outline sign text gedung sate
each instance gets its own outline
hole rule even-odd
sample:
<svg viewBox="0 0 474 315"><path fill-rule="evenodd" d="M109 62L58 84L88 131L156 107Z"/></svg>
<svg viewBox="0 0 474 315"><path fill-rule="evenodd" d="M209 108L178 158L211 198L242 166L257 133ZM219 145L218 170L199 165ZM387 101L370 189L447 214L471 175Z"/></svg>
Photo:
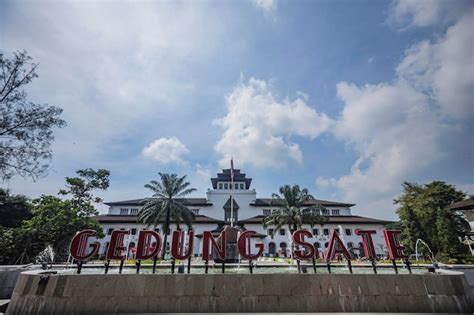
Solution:
<svg viewBox="0 0 474 315"><path fill-rule="evenodd" d="M303 229L298 229L291 236L294 243L293 252L293 257L300 260L307 260L315 258L321 258L327 261L334 259L338 254L349 260L353 258L340 238L336 230L332 230L326 251L323 255L315 246L305 239L314 237L310 231ZM70 246L70 253L73 258L81 262L89 260L99 252L100 243L96 242L89 243L89 238L94 237L97 231L88 229L77 233L72 240ZM152 259L158 255L162 246L160 234L156 231L142 230L139 234L135 257L138 260ZM185 260L192 256L194 243L194 230L172 232L171 256L177 260ZM220 232L220 237L216 240L210 231L203 231L202 252L203 260L208 261L211 257L211 249L220 259L225 260L226 254L226 230ZM124 244L124 239L130 232L126 230L114 230L111 235L109 246L106 253L106 260L124 260L126 256L126 248ZM257 235L255 231L248 230L240 233L237 244L240 255L243 259L255 260L262 256L264 249L264 243L256 243L254 254L250 249L250 237ZM405 248L400 242L400 230L383 230L384 236L390 260L407 259ZM361 237L364 257L372 261L376 259L375 249L371 235L377 233L373 230L358 230L354 232Z"/></svg>

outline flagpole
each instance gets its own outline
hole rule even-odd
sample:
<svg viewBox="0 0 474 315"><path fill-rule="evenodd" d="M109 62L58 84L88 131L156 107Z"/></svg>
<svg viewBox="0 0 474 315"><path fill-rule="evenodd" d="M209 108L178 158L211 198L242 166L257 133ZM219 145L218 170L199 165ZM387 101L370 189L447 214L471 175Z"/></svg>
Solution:
<svg viewBox="0 0 474 315"><path fill-rule="evenodd" d="M233 193L234 185L233 178L234 176L233 171L234 173L233 166L233 158L231 158L231 199L230 197L231 203L231 210L230 217L231 227L235 226L234 225L233 207Z"/></svg>

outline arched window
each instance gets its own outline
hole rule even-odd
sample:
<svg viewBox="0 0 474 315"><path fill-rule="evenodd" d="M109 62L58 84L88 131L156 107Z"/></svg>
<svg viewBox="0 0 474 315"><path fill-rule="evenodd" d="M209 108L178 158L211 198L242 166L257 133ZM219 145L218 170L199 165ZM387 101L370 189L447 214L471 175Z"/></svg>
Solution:
<svg viewBox="0 0 474 315"><path fill-rule="evenodd" d="M281 242L280 244L280 248L281 252L284 257L287 257L287 244L285 242Z"/></svg>
<svg viewBox="0 0 474 315"><path fill-rule="evenodd" d="M329 244L327 241L325 244L325 248L327 248Z"/></svg>
<svg viewBox="0 0 474 315"><path fill-rule="evenodd" d="M273 256L276 254L276 246L274 242L270 242L268 245L268 253Z"/></svg>
<svg viewBox="0 0 474 315"><path fill-rule="evenodd" d="M136 250L135 245L136 247L135 242L130 242L128 248L128 255L127 259L130 258L132 258L132 260L135 256Z"/></svg>
<svg viewBox="0 0 474 315"><path fill-rule="evenodd" d="M316 249L320 248L320 243L319 242L315 242L314 245L314 246Z"/></svg>

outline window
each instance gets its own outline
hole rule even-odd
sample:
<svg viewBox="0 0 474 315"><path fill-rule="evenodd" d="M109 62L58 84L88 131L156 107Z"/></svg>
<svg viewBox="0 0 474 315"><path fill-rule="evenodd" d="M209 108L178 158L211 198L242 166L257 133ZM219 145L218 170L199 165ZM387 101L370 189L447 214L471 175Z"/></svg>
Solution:
<svg viewBox="0 0 474 315"><path fill-rule="evenodd" d="M329 229L324 229L323 232L324 235L329 235Z"/></svg>
<svg viewBox="0 0 474 315"><path fill-rule="evenodd" d="M274 242L270 242L268 245L268 251L270 255L275 255L276 253L276 246Z"/></svg>
<svg viewBox="0 0 474 315"><path fill-rule="evenodd" d="M244 189L244 184L242 183L240 183L240 189L244 190L242 189Z"/></svg>
<svg viewBox="0 0 474 315"><path fill-rule="evenodd" d="M229 209L225 209L224 212L224 218L225 222L231 222L231 210ZM233 222L236 223L238 222L238 209L233 208Z"/></svg>
<svg viewBox="0 0 474 315"><path fill-rule="evenodd" d="M120 211L120 215L128 215L128 208L121 208Z"/></svg>
<svg viewBox="0 0 474 315"><path fill-rule="evenodd" d="M154 231L158 233L160 232L160 229L159 228L155 228Z"/></svg>
<svg viewBox="0 0 474 315"><path fill-rule="evenodd" d="M226 182L224 185L224 189L228 189L228 184Z"/></svg>
<svg viewBox="0 0 474 315"><path fill-rule="evenodd" d="M263 214L264 216L268 216L271 215L271 211L272 213L271 209L263 209Z"/></svg>
<svg viewBox="0 0 474 315"><path fill-rule="evenodd" d="M195 215L199 215L199 209L191 209L191 212Z"/></svg>
<svg viewBox="0 0 474 315"><path fill-rule="evenodd" d="M136 228L132 228L131 231L131 235L136 235L137 229Z"/></svg>
<svg viewBox="0 0 474 315"><path fill-rule="evenodd" d="M353 243L352 242L348 242L347 245L348 248L351 249L354 247Z"/></svg>
<svg viewBox="0 0 474 315"><path fill-rule="evenodd" d="M284 236L285 234L285 229L280 229L279 232L280 235Z"/></svg>
<svg viewBox="0 0 474 315"><path fill-rule="evenodd" d="M221 183L219 183L219 189L222 190L223 188L223 184Z"/></svg>
<svg viewBox="0 0 474 315"><path fill-rule="evenodd" d="M327 209L323 209L322 211L322 215L329 215L329 210Z"/></svg>
<svg viewBox="0 0 474 315"><path fill-rule="evenodd" d="M340 235L340 231L339 228L336 228L334 229L337 234Z"/></svg>
<svg viewBox="0 0 474 315"><path fill-rule="evenodd" d="M138 208L133 208L130 210L130 214L133 215L137 215L139 210Z"/></svg>
<svg viewBox="0 0 474 315"><path fill-rule="evenodd" d="M114 229L113 228L109 228L107 234L107 235L111 235Z"/></svg>
<svg viewBox="0 0 474 315"><path fill-rule="evenodd" d="M350 229L345 229L345 234L348 236L352 235L352 230Z"/></svg>
<svg viewBox="0 0 474 315"><path fill-rule="evenodd" d="M334 209L336 210L331 210L331 214L334 215L340 215L340 210L338 209Z"/></svg>
<svg viewBox="0 0 474 315"><path fill-rule="evenodd" d="M325 244L325 248L327 248L329 244L327 241Z"/></svg>
<svg viewBox="0 0 474 315"><path fill-rule="evenodd" d="M234 187L235 189L239 189L239 184L238 183L234 183Z"/></svg>
<svg viewBox="0 0 474 315"><path fill-rule="evenodd" d="M315 248L318 249L320 248L320 243L319 242L315 242L314 245Z"/></svg>
<svg viewBox="0 0 474 315"><path fill-rule="evenodd" d="M273 235L274 231L274 229L268 229L268 235Z"/></svg>
<svg viewBox="0 0 474 315"><path fill-rule="evenodd" d="M313 235L319 235L319 230L315 228L313 230Z"/></svg>

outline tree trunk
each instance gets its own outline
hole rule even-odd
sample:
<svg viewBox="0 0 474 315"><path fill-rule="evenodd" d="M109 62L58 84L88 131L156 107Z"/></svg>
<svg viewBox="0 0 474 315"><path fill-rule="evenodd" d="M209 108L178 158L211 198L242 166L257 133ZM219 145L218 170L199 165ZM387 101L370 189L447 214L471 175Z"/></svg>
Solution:
<svg viewBox="0 0 474 315"><path fill-rule="evenodd" d="M165 222L165 232L163 244L163 248L162 255L161 259L163 260L165 258L167 243L167 238L169 233L170 217L170 207L168 204L167 210Z"/></svg>

